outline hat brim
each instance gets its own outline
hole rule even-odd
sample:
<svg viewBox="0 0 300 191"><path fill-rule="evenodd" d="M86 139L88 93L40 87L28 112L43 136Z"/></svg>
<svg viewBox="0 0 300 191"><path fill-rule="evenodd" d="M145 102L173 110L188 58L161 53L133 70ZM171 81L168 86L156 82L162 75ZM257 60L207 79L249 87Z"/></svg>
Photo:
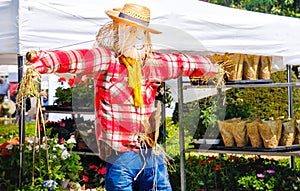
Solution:
<svg viewBox="0 0 300 191"><path fill-rule="evenodd" d="M123 23L131 25L140 27L151 33L156 34L160 34L161 32L146 26L130 20L123 18L119 17L119 13L120 13L119 11L111 10L106 10L105 13L112 19L117 22Z"/></svg>

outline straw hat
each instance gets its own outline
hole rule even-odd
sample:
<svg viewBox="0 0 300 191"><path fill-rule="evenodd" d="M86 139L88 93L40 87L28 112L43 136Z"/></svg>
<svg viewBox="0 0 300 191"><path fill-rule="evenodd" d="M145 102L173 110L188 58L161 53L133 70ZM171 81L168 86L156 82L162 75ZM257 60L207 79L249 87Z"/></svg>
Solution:
<svg viewBox="0 0 300 191"><path fill-rule="evenodd" d="M13 115L11 114L15 113L16 109L16 104L11 100L5 99L7 100L4 100L2 104L3 112L7 115Z"/></svg>
<svg viewBox="0 0 300 191"><path fill-rule="evenodd" d="M147 27L149 26L150 18L150 9L144 6L139 5L135 4L125 4L123 8L116 8L112 10L106 10L105 13L112 19L117 22L119 22L123 23L140 27L151 33L157 34L161 33L161 32L154 29Z"/></svg>

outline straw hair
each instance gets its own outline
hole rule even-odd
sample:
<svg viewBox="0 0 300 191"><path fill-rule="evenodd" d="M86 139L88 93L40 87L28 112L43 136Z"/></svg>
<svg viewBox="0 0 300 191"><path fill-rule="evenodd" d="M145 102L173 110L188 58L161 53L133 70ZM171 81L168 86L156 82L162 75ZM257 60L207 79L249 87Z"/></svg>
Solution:
<svg viewBox="0 0 300 191"><path fill-rule="evenodd" d="M151 33L158 34L162 32L156 30L149 27L150 17L150 9L144 6L139 5L135 4L125 4L123 8L122 9L118 8L116 8L112 10L106 10L105 13L114 21L136 26L143 28L147 31Z"/></svg>

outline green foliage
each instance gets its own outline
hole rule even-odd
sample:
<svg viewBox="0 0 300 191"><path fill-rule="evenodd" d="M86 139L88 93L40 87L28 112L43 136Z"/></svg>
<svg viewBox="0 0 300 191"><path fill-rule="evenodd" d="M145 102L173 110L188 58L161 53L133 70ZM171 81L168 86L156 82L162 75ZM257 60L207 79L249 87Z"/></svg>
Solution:
<svg viewBox="0 0 300 191"><path fill-rule="evenodd" d="M300 173L299 169L293 169L277 160L259 157L259 156L250 157L230 155L224 155L223 157L217 156L205 156L201 155L199 156L189 154L185 162L186 172L186 191L193 191L201 189L220 189L226 191L253 190L298 190L300 185ZM175 159L175 163L171 166L169 171L171 184L174 191L180 191L180 185L178 182L180 175L179 155Z"/></svg>
<svg viewBox="0 0 300 191"><path fill-rule="evenodd" d="M165 85L165 82L162 82L160 86L158 87L155 99L158 100L159 100L163 103L164 103L166 107L170 107L173 100L173 98L171 94L171 91L169 87Z"/></svg>
<svg viewBox="0 0 300 191"><path fill-rule="evenodd" d="M286 87L271 88L232 88L226 92L226 114L225 119L229 119L234 117L249 118L247 117L258 118L268 118L272 117L276 118L281 116L288 117L288 88ZM293 95L294 115L295 119L300 117L300 102L299 95L300 97L300 92L299 88L294 87L292 90ZM282 83L287 82L287 72L285 71L278 72L272 73L271 78L274 83ZM297 80L295 74L292 75L294 83Z"/></svg>
<svg viewBox="0 0 300 191"><path fill-rule="evenodd" d="M93 78L89 77L86 78L88 79L82 80L78 80L76 77L77 81L77 82L75 87L66 88L62 87L58 87L56 90L55 95L56 98L54 102L54 105L63 106L86 107L93 107L94 103L94 87ZM60 82L63 83L65 82Z"/></svg>
<svg viewBox="0 0 300 191"><path fill-rule="evenodd" d="M232 1L224 0L209 0L210 3L213 3L229 7L241 9L258 12L267 13L285 16L296 17L300 17L300 14L299 1L295 0L230 0Z"/></svg>
<svg viewBox="0 0 300 191"><path fill-rule="evenodd" d="M16 143L5 142L0 147L1 156L0 157L0 170L1 174L0 179L1 184L0 186L1 190L17 190L18 184L18 177L20 166L19 167L20 161L20 149L24 150L24 159L23 169L24 179L22 182L22 187L26 190L42 190L44 181L49 180L54 180L57 182L68 179L75 181L80 181L78 171L83 169L82 168L79 155L72 152L73 142L68 142L58 143L58 139L48 139L47 142L42 142L38 144L38 140L31 137L23 146ZM68 147L71 151L67 151Z"/></svg>
<svg viewBox="0 0 300 191"><path fill-rule="evenodd" d="M9 124L0 124L0 144L6 142L7 140L11 140L12 138L20 136L19 135L19 124L15 124L11 123ZM33 136L34 134L35 126L35 122L26 122L25 125L25 136Z"/></svg>
<svg viewBox="0 0 300 191"><path fill-rule="evenodd" d="M72 92L73 88L68 88L58 87L56 90L55 94L56 100L54 101L54 105L63 106L67 104L73 103L72 102Z"/></svg>

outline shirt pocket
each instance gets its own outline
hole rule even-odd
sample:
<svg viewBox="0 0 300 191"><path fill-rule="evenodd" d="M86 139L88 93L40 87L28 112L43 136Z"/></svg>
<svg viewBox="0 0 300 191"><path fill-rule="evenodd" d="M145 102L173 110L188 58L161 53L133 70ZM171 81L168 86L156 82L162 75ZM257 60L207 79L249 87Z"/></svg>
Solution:
<svg viewBox="0 0 300 191"><path fill-rule="evenodd" d="M133 92L132 88L129 88L128 85L128 77L122 77L116 78L112 77L109 81L109 92L111 99L111 103L114 104L132 104L132 96Z"/></svg>

